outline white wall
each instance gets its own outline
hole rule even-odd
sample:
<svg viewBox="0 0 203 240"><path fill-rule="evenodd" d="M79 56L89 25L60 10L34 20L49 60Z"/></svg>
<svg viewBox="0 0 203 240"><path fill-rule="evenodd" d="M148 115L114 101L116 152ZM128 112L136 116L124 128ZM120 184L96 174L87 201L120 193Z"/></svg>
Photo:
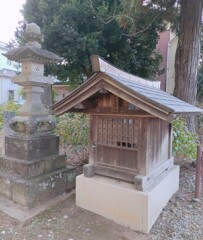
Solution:
<svg viewBox="0 0 203 240"><path fill-rule="evenodd" d="M8 49L4 43L0 42L0 105L3 104L5 104L9 99L9 90L12 91L14 91L14 101L21 103L23 102L22 98L19 94L21 87L13 83L12 82L11 78L18 72L22 69L20 69L20 64L16 62L8 60L5 56L2 55L2 53L6 53L8 50Z"/></svg>
<svg viewBox="0 0 203 240"><path fill-rule="evenodd" d="M1 77L0 75L0 104L6 104L9 100L9 90L14 92L14 101L20 103L24 102L23 101L22 97L19 95L21 87L11 82L11 78L7 77Z"/></svg>

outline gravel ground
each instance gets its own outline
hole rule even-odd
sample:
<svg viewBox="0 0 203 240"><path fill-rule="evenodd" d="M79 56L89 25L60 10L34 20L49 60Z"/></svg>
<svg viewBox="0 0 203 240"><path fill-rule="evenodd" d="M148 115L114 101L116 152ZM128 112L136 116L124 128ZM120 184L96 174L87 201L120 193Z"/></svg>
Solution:
<svg viewBox="0 0 203 240"><path fill-rule="evenodd" d="M102 217L89 212L75 206L75 197L73 193L67 200L62 202L56 206L49 209L28 221L21 223L0 212L0 240L74 240L165 240L169 239L178 240L203 240L203 198L199 199L194 199L195 169L188 164L181 167L180 180L180 190L176 193L168 204L164 209L152 229L149 235L145 235L131 230L114 223Z"/></svg>
<svg viewBox="0 0 203 240"><path fill-rule="evenodd" d="M168 204L163 210L160 216L151 231L151 233L158 236L156 239L190 240L203 240L203 198L199 199L194 199L195 183L195 169L190 164L186 164L181 166L180 171L180 187L179 191L175 194Z"/></svg>

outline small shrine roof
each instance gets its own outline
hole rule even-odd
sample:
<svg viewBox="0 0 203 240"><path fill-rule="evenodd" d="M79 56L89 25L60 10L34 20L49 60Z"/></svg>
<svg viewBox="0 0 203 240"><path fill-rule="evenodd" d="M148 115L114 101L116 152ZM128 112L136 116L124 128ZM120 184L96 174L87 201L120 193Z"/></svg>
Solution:
<svg viewBox="0 0 203 240"><path fill-rule="evenodd" d="M159 117L168 121L172 120L176 114L199 114L203 113L203 110L185 102L163 91L158 87L160 86L159 82L154 82L137 77L133 75L127 73L113 66L97 56L92 56L92 66L94 74L83 84L78 88L72 92L66 97L57 103L52 106L56 115L59 115L72 110L76 106L92 96L97 92L98 92L102 89L104 89L135 105L145 111L155 116Z"/></svg>
<svg viewBox="0 0 203 240"><path fill-rule="evenodd" d="M160 89L156 88L152 86L145 85L141 83L137 83L131 80L129 80L119 76L115 76L111 74L105 73L108 77L110 77L115 81L119 82L122 85L130 90L132 90L135 94L140 96L140 98L144 99L147 101L152 103L161 108L162 108L171 113L181 114L186 113L194 113L203 111L203 110L200 109L177 98L167 93Z"/></svg>
<svg viewBox="0 0 203 240"><path fill-rule="evenodd" d="M42 63L56 63L63 60L63 58L61 58L57 55L53 53L34 46L23 46L25 47L21 47L10 50L6 53L2 55L6 56L9 59L13 61L20 62L22 62L28 59L35 60Z"/></svg>

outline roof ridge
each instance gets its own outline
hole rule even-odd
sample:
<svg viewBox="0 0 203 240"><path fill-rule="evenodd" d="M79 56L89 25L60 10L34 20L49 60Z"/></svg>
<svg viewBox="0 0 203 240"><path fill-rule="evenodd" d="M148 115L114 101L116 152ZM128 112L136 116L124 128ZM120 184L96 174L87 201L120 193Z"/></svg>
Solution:
<svg viewBox="0 0 203 240"><path fill-rule="evenodd" d="M93 72L102 72L108 74L113 75L117 77L121 77L129 80L133 82L136 82L145 85L160 89L160 81L153 81L144 79L140 77L124 71L109 63L99 56L97 55L92 55L91 58L92 68Z"/></svg>

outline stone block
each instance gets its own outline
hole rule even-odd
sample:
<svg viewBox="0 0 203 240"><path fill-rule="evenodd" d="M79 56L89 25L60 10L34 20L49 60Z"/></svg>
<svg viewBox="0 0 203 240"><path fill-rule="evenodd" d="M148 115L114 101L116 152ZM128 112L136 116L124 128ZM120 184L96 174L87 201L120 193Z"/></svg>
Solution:
<svg viewBox="0 0 203 240"><path fill-rule="evenodd" d="M66 156L64 155L53 155L55 156L51 156L33 161L28 161L16 159L10 157L4 156L0 157L0 170L12 175L17 176L28 179L31 178L57 170L65 167L66 165Z"/></svg>
<svg viewBox="0 0 203 240"><path fill-rule="evenodd" d="M34 161L39 159L45 157L58 154L59 152L59 137L52 135L43 136L37 137L25 137L17 135L15 136L7 136L5 139L5 155L13 158L23 160L30 161Z"/></svg>
<svg viewBox="0 0 203 240"><path fill-rule="evenodd" d="M36 190L33 188L35 187L31 182L27 182L23 178L21 182L20 179L19 180L12 183L12 201L15 203L19 204L21 206L30 206L32 203L34 195L35 192L36 194Z"/></svg>
<svg viewBox="0 0 203 240"><path fill-rule="evenodd" d="M5 176L0 176L0 195L3 197L10 199L12 198L12 188L11 181Z"/></svg>
<svg viewBox="0 0 203 240"><path fill-rule="evenodd" d="M34 207L40 204L56 197L74 188L75 186L75 179L76 173L75 168L71 166L67 166L67 167L56 171L33 178L29 179L25 179L18 177L14 177L10 175L0 172L0 194L8 198L14 203L18 204L29 209Z"/></svg>
<svg viewBox="0 0 203 240"><path fill-rule="evenodd" d="M30 208L34 207L40 203L47 201L56 197L75 187L75 169L70 167L65 169L46 175L26 181L17 181L13 183L12 190L12 201L22 206L26 206L26 207Z"/></svg>

